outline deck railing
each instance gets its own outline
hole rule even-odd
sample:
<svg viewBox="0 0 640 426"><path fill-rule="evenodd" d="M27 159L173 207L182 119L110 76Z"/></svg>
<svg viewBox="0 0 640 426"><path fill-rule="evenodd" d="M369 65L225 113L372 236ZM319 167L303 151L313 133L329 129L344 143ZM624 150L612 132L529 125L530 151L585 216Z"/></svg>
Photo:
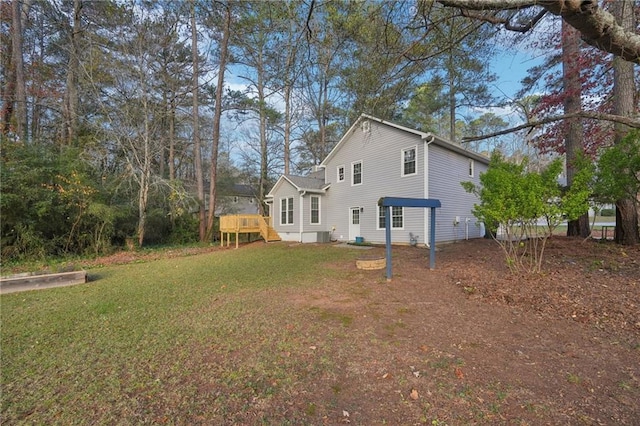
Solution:
<svg viewBox="0 0 640 426"><path fill-rule="evenodd" d="M263 238L267 241L269 240L271 218L267 216L253 215L228 215L226 216L221 216L220 219L221 245L224 245L224 234L227 233L227 245L229 245L230 233L236 233L236 248L238 244L238 233L260 233Z"/></svg>

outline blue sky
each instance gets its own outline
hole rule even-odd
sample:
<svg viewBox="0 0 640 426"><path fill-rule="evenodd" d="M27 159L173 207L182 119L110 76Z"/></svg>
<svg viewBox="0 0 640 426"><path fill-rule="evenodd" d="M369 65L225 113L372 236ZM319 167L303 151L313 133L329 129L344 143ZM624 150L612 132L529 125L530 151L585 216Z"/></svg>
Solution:
<svg viewBox="0 0 640 426"><path fill-rule="evenodd" d="M506 96L513 98L516 92L522 88L520 82L527 74L527 70L532 67L540 63L540 59L532 56L531 53L518 50L508 51L504 50L502 54L498 55L492 63L492 71L498 76L498 81L493 84L497 96Z"/></svg>

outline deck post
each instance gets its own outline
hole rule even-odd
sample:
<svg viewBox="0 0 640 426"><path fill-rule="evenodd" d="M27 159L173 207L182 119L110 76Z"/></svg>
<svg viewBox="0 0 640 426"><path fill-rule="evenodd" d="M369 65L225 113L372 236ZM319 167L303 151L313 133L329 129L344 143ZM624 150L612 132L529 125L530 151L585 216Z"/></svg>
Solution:
<svg viewBox="0 0 640 426"><path fill-rule="evenodd" d="M235 236L235 247L237 250L239 246L238 245L238 241L239 233L240 232L236 231Z"/></svg>

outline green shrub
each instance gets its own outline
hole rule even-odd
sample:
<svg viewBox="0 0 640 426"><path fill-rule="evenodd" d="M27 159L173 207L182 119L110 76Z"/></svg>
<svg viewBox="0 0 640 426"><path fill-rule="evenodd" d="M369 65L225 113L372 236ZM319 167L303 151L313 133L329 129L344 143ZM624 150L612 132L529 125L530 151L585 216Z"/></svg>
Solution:
<svg viewBox="0 0 640 426"><path fill-rule="evenodd" d="M198 219L193 215L187 213L177 217L170 235L170 243L175 244L184 244L196 242L198 241L199 233L199 226Z"/></svg>
<svg viewBox="0 0 640 426"><path fill-rule="evenodd" d="M610 217L615 216L615 209L611 208L605 208L600 211L600 215L606 217Z"/></svg>

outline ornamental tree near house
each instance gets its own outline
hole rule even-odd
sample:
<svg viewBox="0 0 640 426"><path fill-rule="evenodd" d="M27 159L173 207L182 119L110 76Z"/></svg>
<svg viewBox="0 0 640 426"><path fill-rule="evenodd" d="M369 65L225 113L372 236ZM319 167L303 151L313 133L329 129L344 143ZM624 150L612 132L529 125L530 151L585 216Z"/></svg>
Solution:
<svg viewBox="0 0 640 426"><path fill-rule="evenodd" d="M562 170L562 165L559 159L554 161L539 173L527 170L527 160L518 164L506 161L500 153L496 152L492 155L487 172L480 175L480 186L470 182L461 182L465 190L478 196L481 204L474 205L473 214L491 230L499 230L500 234L491 234L504 252L507 263L512 272L525 272L534 273L541 272L544 252L547 240L555 229L564 218L571 220L576 218L587 209L590 192L589 184L594 171L585 164L577 171L573 186L565 191L556 179ZM546 226L538 225L541 220L546 220Z"/></svg>
<svg viewBox="0 0 640 426"><path fill-rule="evenodd" d="M612 204L621 199L627 199L634 200L636 205L640 204L640 200L637 196L640 192L640 131L634 130L613 147L604 150L599 160L594 187L594 197L600 203L605 203Z"/></svg>
<svg viewBox="0 0 640 426"><path fill-rule="evenodd" d="M555 140L564 140L564 150L567 155L567 177L570 184L572 177L572 153L579 152L580 147L576 138L580 127L584 126L585 135L591 134L582 144L588 153L590 144L596 147L619 142L631 128L639 128L637 96L637 72L634 72L634 64L640 64L640 35L634 19L640 14L640 6L634 0L624 0L601 2L593 0L438 0L442 5L460 8L463 15L502 25L507 29L524 33L530 30L548 14L559 16L563 19L563 48L573 44L572 52L563 52L563 63L567 72L563 77L564 89L563 97L564 114L557 116L548 116L536 123L528 122L524 127L529 128L562 120L563 124L550 126L559 129L566 127L565 137ZM640 229L638 223L637 195L616 200L616 225L615 242L624 245L634 245L640 243ZM577 43L567 43L568 26L575 28L584 42L600 50L600 55L593 52L586 56L575 49ZM577 79L571 78L578 75L580 68L585 71L585 77L590 77L594 97L587 95L585 81L580 89L582 95L576 94ZM579 222L570 223L568 235L584 235L588 233L588 222L584 215ZM611 125L602 120L615 123L614 137L604 136L604 132L594 136L593 128L611 129ZM593 60L598 56L602 59L598 68ZM610 86L604 90L595 90L604 83ZM584 104L589 102L599 104L587 109ZM613 59L602 55L602 51L612 53ZM584 68L578 65L586 59L590 61ZM577 117L590 118L581 125ZM583 104L580 110L579 103L581 99ZM577 34L572 38L577 41ZM514 128L507 131L519 130Z"/></svg>

